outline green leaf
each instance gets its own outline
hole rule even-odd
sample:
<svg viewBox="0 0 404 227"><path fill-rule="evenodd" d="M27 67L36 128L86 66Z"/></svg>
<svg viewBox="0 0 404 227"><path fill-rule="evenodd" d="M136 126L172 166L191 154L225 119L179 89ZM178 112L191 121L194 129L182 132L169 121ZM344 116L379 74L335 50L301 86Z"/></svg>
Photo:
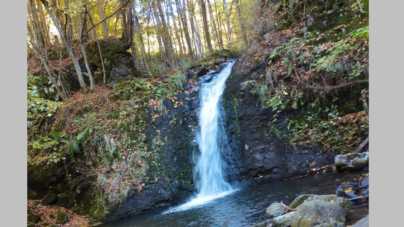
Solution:
<svg viewBox="0 0 404 227"><path fill-rule="evenodd" d="M110 151L110 155L114 155L112 154L116 151L117 147L113 147Z"/></svg>
<svg viewBox="0 0 404 227"><path fill-rule="evenodd" d="M75 141L72 142L72 147L74 151L79 151L79 146L77 142Z"/></svg>
<svg viewBox="0 0 404 227"><path fill-rule="evenodd" d="M77 140L79 141L85 136L86 132L86 130L82 132L77 135Z"/></svg>

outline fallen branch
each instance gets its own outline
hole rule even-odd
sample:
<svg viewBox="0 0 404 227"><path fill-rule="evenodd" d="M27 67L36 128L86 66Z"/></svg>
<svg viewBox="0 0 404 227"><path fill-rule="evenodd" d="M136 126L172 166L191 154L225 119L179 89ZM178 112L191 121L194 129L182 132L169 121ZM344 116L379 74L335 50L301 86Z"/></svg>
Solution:
<svg viewBox="0 0 404 227"><path fill-rule="evenodd" d="M369 196L358 196L360 197L348 199L348 201L349 201L364 200L369 198Z"/></svg>
<svg viewBox="0 0 404 227"><path fill-rule="evenodd" d="M369 137L368 137L363 141L362 142L353 152L354 153L360 153L360 152L369 142Z"/></svg>
<svg viewBox="0 0 404 227"><path fill-rule="evenodd" d="M283 207L289 211L294 211L297 209L291 208L283 203L283 201L280 202Z"/></svg>
<svg viewBox="0 0 404 227"><path fill-rule="evenodd" d="M312 86L308 86L308 88L316 90L333 90L348 86L355 84L362 83L367 83L370 81L368 80L358 80L350 82L335 86L328 86L320 87L322 86L316 87Z"/></svg>

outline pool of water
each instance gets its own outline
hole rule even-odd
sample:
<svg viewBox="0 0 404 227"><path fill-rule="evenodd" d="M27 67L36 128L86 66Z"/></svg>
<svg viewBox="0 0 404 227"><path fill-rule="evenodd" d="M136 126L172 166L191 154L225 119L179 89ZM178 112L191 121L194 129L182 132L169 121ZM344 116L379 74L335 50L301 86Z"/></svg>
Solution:
<svg viewBox="0 0 404 227"><path fill-rule="evenodd" d="M250 188L240 189L226 196L211 201L199 206L195 206L187 210L183 210L176 212L167 212L174 207L163 210L154 211L129 218L100 225L103 227L183 227L197 227L201 226L212 227L238 227L251 226L265 220L265 210L271 203L283 201L285 204L289 204L297 196L301 194L333 194L339 185L343 182L352 180L361 173L344 173L346 174L330 173L325 174L319 173L315 175L275 182ZM361 218L367 215L368 211L367 207L362 206L349 214L347 223L354 223Z"/></svg>

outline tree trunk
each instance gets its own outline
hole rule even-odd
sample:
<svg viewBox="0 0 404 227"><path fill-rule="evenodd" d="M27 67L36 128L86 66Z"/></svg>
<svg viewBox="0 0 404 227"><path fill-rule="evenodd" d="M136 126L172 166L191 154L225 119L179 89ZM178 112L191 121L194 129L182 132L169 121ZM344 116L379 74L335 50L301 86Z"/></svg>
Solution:
<svg viewBox="0 0 404 227"><path fill-rule="evenodd" d="M185 56L185 52L189 51L186 48L186 43L185 38L183 25L181 20L180 18L178 22L179 24L179 34L180 32L182 46L183 46L184 54Z"/></svg>
<svg viewBox="0 0 404 227"><path fill-rule="evenodd" d="M156 1L158 2L153 3L155 12L156 19L159 26L158 26L160 31L159 32L161 35L164 45L166 53L170 62L170 65L175 67L177 64L173 51L173 49L167 26L164 15L162 9L160 1ZM161 19L161 22L159 18L157 14L159 14Z"/></svg>
<svg viewBox="0 0 404 227"><path fill-rule="evenodd" d="M49 3L45 0L41 0L41 1L48 12L58 31L65 45L69 55L72 60L74 66L76 71L79 83L84 92L87 92L87 87L82 75L82 73L78 60L75 55L73 51L72 47L69 41L64 33L61 28L53 12L49 7Z"/></svg>
<svg viewBox="0 0 404 227"><path fill-rule="evenodd" d="M205 0L199 0L199 1L201 8L203 20L203 25L204 29L205 39L207 43L209 52L211 55L213 52L213 51L210 38L209 29L207 19L206 7Z"/></svg>
<svg viewBox="0 0 404 227"><path fill-rule="evenodd" d="M202 44L200 38L199 30L198 29L196 25L195 20L193 16L190 17L191 22L191 26L193 34L195 46L195 54L197 58L198 61L202 54L202 48L201 50Z"/></svg>
<svg viewBox="0 0 404 227"><path fill-rule="evenodd" d="M119 13L117 14L116 15L115 23L114 30L114 35L116 38L118 33L117 32L117 28L120 18L121 14Z"/></svg>
<svg viewBox="0 0 404 227"><path fill-rule="evenodd" d="M135 30L140 42L140 47L142 58L143 65L147 72L150 74L151 72L147 62L147 58L145 49L142 35L141 30L140 24L138 19L137 14L135 10L135 8L133 5L134 21Z"/></svg>
<svg viewBox="0 0 404 227"><path fill-rule="evenodd" d="M123 7L121 11L122 15L122 39L124 43L124 47L127 51L132 45L133 39L133 17L130 9L132 8L131 5L131 0L122 0L122 3L127 5L125 6L127 7Z"/></svg>
<svg viewBox="0 0 404 227"><path fill-rule="evenodd" d="M98 49L101 62L103 75L103 84L105 87L106 83L106 74L103 58L99 42L98 38L95 34L95 41L96 39ZM94 25L94 23L93 22L91 13L89 11L85 11L88 13L89 19L90 22L93 27Z"/></svg>
<svg viewBox="0 0 404 227"><path fill-rule="evenodd" d="M218 25L219 39L219 43L220 49L223 49L224 47L223 37L222 30L222 25L219 12L218 11L217 1L215 0L214 1L216 10L216 14Z"/></svg>
<svg viewBox="0 0 404 227"><path fill-rule="evenodd" d="M137 63L137 56L136 51L137 53L137 47L136 42L132 42L131 50L131 54L132 54L133 61L137 68L139 65ZM142 59L140 59L141 64L143 65Z"/></svg>
<svg viewBox="0 0 404 227"><path fill-rule="evenodd" d="M74 26L75 24L75 29L78 31L79 43L81 50L85 63L86 68L88 77L89 77L90 83L90 90L93 91L94 91L95 87L95 84L94 79L92 74L91 69L89 65L87 56L83 42L83 36L82 32L83 32L85 28L81 27L78 27L76 20L73 20ZM80 13L84 18L84 20L82 24L82 26L86 26L87 28L87 23L85 17L86 19L86 14L84 13ZM85 31L87 31L86 29ZM86 8L85 9L86 11Z"/></svg>
<svg viewBox="0 0 404 227"><path fill-rule="evenodd" d="M223 5L225 13L226 19L227 30L227 34L228 48L231 49L232 47L231 33L230 18L231 10L232 12L233 0L230 8L230 12L229 10L226 3L226 0L223 0Z"/></svg>
<svg viewBox="0 0 404 227"><path fill-rule="evenodd" d="M174 37L170 21L170 17L168 12L166 3L164 0L163 4L164 2L163 6L165 5L164 9L161 5L160 7L161 10L159 11L163 14L162 16L166 22L166 28L168 33L167 34L170 41L173 54L173 56L177 56L175 54L176 52L174 47L175 45L175 38L172 37ZM160 3L158 4L162 5Z"/></svg>
<svg viewBox="0 0 404 227"><path fill-rule="evenodd" d="M101 21L103 21L102 24L104 38L107 37L108 37L108 28L105 20L105 16L103 8L101 3L99 3L98 6L98 10L100 17Z"/></svg>
<svg viewBox="0 0 404 227"><path fill-rule="evenodd" d="M45 42L43 34L43 31L41 30L40 21L34 0L29 0L29 6L31 10L32 19L33 31L34 36L32 38L36 39L36 41L35 41L39 48L43 48L45 46Z"/></svg>
<svg viewBox="0 0 404 227"><path fill-rule="evenodd" d="M87 31L87 24L85 18L85 14L83 12L79 12L78 15L79 24L80 25L76 26L77 34L82 37L83 42L86 42L91 39L90 38L89 33ZM77 30L78 27L81 30ZM73 19L74 21L74 18Z"/></svg>
<svg viewBox="0 0 404 227"><path fill-rule="evenodd" d="M46 22L48 15L46 15L46 10L41 4L37 4L40 21L40 28L43 34L44 39L45 43L45 45L50 45L51 43L51 36L49 30L49 26L47 26Z"/></svg>
<svg viewBox="0 0 404 227"><path fill-rule="evenodd" d="M66 32L67 38L68 40L72 40L74 36L73 30L73 26L71 18L68 13L65 13L66 23L67 30ZM65 0L66 4L67 9L70 3L70 0Z"/></svg>
<svg viewBox="0 0 404 227"><path fill-rule="evenodd" d="M202 44L200 35L197 25L196 27L195 17L193 9L188 6L188 10L190 11L190 19L191 27L195 44L195 50L196 54L193 56L197 56L195 60L199 59L202 54L202 49L201 49L203 45ZM186 4L185 1L186 0L183 0L184 5ZM189 6L189 0L187 3L188 3Z"/></svg>
<svg viewBox="0 0 404 227"><path fill-rule="evenodd" d="M154 16L156 17L152 18L154 24L156 28L156 36L158 41L160 56L162 64L161 65L162 67L162 71L165 71L166 59L161 37L160 34L159 29L159 22L157 20L159 19L158 16ZM154 8L151 9L154 10Z"/></svg>
<svg viewBox="0 0 404 227"><path fill-rule="evenodd" d="M191 62L194 58L194 54L192 50L192 45L190 36L188 31L187 16L185 10L186 9L181 9L181 6L179 0L175 0L177 8L178 13L179 12L184 30L185 37L188 49L188 52ZM185 7L184 5L183 7Z"/></svg>
<svg viewBox="0 0 404 227"><path fill-rule="evenodd" d="M55 88L59 96L63 99L67 98L65 93L61 91L55 78L57 77L52 72L49 67L47 61L40 51L39 46L37 46L33 40L33 34L32 30L28 24L27 24L28 29L31 36L30 42L37 57L41 62L45 69L48 75L48 79L51 81Z"/></svg>
<svg viewBox="0 0 404 227"><path fill-rule="evenodd" d="M181 37L180 37L176 23L176 21L174 15L173 8L171 2L169 4L169 8L173 23L177 42L179 46L180 51L180 55L183 56L184 54L183 45L182 47Z"/></svg>
<svg viewBox="0 0 404 227"><path fill-rule="evenodd" d="M246 50L247 49L249 44L248 41L246 33L244 26L244 23L242 17L240 3L241 0L236 0L237 2L237 7L236 5L237 9L239 18L240 25L243 35L243 39L246 46Z"/></svg>
<svg viewBox="0 0 404 227"><path fill-rule="evenodd" d="M218 34L217 27L214 16L213 17L213 12L210 2L210 0L207 0L207 4L209 9L210 20L213 26L213 30L214 38L216 41L216 47L218 44L220 48L220 42Z"/></svg>

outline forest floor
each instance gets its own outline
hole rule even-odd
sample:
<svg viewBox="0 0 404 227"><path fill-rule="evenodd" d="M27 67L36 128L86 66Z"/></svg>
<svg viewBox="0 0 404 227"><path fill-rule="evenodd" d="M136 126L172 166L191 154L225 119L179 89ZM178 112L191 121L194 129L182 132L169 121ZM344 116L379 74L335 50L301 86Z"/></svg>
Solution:
<svg viewBox="0 0 404 227"><path fill-rule="evenodd" d="M32 222L29 226L47 226L70 227L86 227L95 226L101 223L93 222L91 218L80 215L76 213L71 210L55 205L51 205L45 206L40 204L40 200L27 200L27 212L34 215L41 216L38 222L34 224ZM55 216L58 211L65 213L68 217L68 222L61 224L57 222Z"/></svg>

